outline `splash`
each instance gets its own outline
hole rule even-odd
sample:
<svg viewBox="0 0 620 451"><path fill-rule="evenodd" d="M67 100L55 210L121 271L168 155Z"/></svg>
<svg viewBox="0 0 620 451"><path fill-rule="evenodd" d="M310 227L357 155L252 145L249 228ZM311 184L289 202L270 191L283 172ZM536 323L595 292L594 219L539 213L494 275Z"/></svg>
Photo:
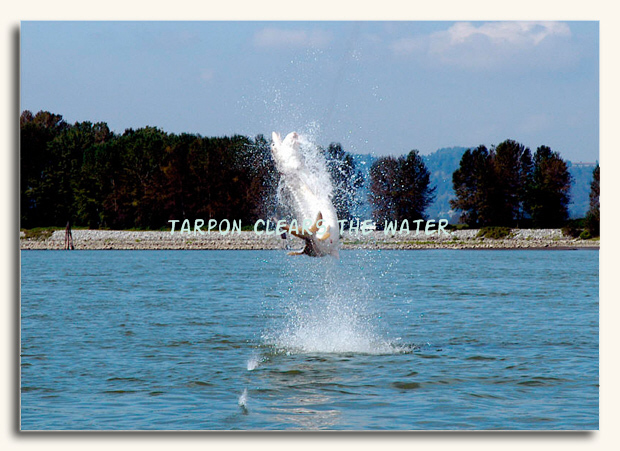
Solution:
<svg viewBox="0 0 620 451"><path fill-rule="evenodd" d="M262 336L264 342L278 353L299 354L329 353L386 354L409 353L413 347L399 344L399 340L386 340L380 313L374 310L375 300L379 298L363 275L370 256L356 261L328 260L313 260L305 259L305 263L296 258L283 269L281 291L287 295L278 309L283 311L283 317L275 319L273 324Z"/></svg>
<svg viewBox="0 0 620 451"><path fill-rule="evenodd" d="M282 158L275 160L279 170L282 174L278 188L278 200L283 206L293 210L303 210L291 197L290 191L297 188L296 185L292 187L289 179L298 178L300 183L304 184L316 195L317 199L323 203L331 202L333 195L333 186L331 177L327 169L327 164L325 158L309 137L303 134L297 134L296 139L298 145L297 152L291 152L282 156Z"/></svg>
<svg viewBox="0 0 620 451"><path fill-rule="evenodd" d="M243 412L247 412L247 407L248 395L247 388L245 388L238 400L238 404L240 408L241 408Z"/></svg>
<svg viewBox="0 0 620 451"><path fill-rule="evenodd" d="M282 267L281 284L281 289L283 304L275 308L285 313L263 335L264 342L278 352L293 353L339 353L392 354L412 351L410 347L397 345L383 338L377 325L378 315L370 309L374 300L381 298L371 288L364 275L364 265L374 266L373 258L368 256L348 261L329 258L325 259L289 258ZM283 140L275 133L272 151L277 168L281 175L278 191L278 203L299 221L306 218L314 219L320 210L328 221L336 221L331 225L335 240L339 240L338 220L332 202L334 187L323 153L306 136L291 133ZM320 238L320 231L316 235Z"/></svg>
<svg viewBox="0 0 620 451"><path fill-rule="evenodd" d="M288 315L284 328L271 336L265 336L266 340L271 342L275 348L289 354L328 353L389 354L408 352L408 349L389 342L373 331L369 320L359 315L355 308L355 303L348 303L333 299L316 299L313 307L298 307Z"/></svg>
<svg viewBox="0 0 620 451"><path fill-rule="evenodd" d="M246 366L248 371L252 371L256 369L260 365L261 361L260 357L256 355L254 355L250 357L246 363Z"/></svg>

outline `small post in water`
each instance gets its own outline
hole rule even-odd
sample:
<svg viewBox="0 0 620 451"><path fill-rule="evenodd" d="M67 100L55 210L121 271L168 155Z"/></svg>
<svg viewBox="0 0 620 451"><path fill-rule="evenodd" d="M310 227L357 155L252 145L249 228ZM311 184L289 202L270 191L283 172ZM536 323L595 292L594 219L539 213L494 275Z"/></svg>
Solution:
<svg viewBox="0 0 620 451"><path fill-rule="evenodd" d="M70 219L67 223L65 231L65 242L64 249L67 250L74 250L74 246L72 237L71 226L71 222Z"/></svg>

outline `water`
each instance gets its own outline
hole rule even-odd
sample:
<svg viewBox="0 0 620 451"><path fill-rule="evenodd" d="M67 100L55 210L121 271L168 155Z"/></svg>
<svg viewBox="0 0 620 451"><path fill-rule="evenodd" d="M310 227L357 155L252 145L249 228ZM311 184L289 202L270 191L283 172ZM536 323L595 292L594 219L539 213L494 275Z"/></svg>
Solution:
<svg viewBox="0 0 620 451"><path fill-rule="evenodd" d="M287 430L306 429L365 430L505 429L552 430L598 429L598 251L467 251L433 250L429 251L342 251L340 261L288 256L282 251L22 251L21 348L21 428L25 430Z"/></svg>

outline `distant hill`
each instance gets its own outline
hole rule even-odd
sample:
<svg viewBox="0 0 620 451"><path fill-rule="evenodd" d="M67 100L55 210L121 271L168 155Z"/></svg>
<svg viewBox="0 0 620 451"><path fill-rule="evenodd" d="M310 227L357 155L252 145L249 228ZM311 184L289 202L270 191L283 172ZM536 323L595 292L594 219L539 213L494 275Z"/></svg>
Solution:
<svg viewBox="0 0 620 451"><path fill-rule="evenodd" d="M370 175L369 177L370 168L377 158L375 156L368 154L351 154L354 160L357 171L358 170L362 173L364 180L364 184L360 189L358 195L359 204L357 206L354 212L354 217L362 219L372 219L372 211L369 200L370 186Z"/></svg>
<svg viewBox="0 0 620 451"><path fill-rule="evenodd" d="M596 166L596 163L574 163L567 161L569 167L569 171L572 177L571 194L571 202L569 206L570 218L579 218L584 217L589 209L589 196L591 185L593 178L593 172Z"/></svg>
<svg viewBox="0 0 620 451"><path fill-rule="evenodd" d="M463 147L453 147L449 148L443 148L423 157L426 165L431 174L431 185L436 186L435 201L427 210L427 214L430 219L448 219L450 223L454 223L458 222L458 212L454 212L451 208L449 203L450 199L454 198L454 192L452 186L452 173L458 169L461 159L467 148Z"/></svg>
<svg viewBox="0 0 620 451"><path fill-rule="evenodd" d="M431 184L437 187L435 202L428 208L427 213L430 219L446 218L452 223L458 222L458 213L451 210L449 202L454 196L454 192L452 188L452 174L459 167L460 161L467 148L463 147L451 147L449 148L442 148L428 155L423 156L424 161L431 174ZM589 195L595 163L574 163L567 161L572 178L571 195L571 202L569 206L569 214L571 218L580 218L585 216L589 208ZM357 168L362 172L366 183L360 190L360 198L361 202L356 213L358 218L371 218L371 208L368 201L369 187L369 172L371 166L377 158L368 154L352 154Z"/></svg>

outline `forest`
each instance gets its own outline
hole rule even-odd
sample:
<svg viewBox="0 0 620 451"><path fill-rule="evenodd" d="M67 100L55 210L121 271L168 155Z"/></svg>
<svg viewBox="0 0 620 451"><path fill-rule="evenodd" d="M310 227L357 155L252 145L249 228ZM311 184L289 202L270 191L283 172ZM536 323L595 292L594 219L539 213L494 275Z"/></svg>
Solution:
<svg viewBox="0 0 620 451"><path fill-rule="evenodd" d="M42 111L35 114L27 110L20 115L20 204L21 228L64 227L69 221L73 226L97 229L133 229L152 230L167 229L171 219L197 218L221 220L236 219L246 224L283 214L276 201L278 178L270 152L270 142L263 136L204 137L198 134L174 134L149 126L119 134L111 131L106 123L77 122L69 125L60 115ZM489 149L484 145L466 150L452 179L455 196L449 203L459 214L459 222L469 227L497 226L550 228L563 227L568 223L568 208L571 179L566 162L547 146L541 146L533 153L517 141L507 140ZM380 229L386 221L426 219L426 211L435 199L435 187L431 183L431 175L418 151L413 149L405 156L376 158L365 180L354 159L339 143L332 143L326 148L318 147L324 156L334 184L334 202L339 218L351 220L360 202L369 201L373 219ZM594 235L598 235L600 170L598 164L594 171L590 197L590 208L584 225ZM368 199L359 199L364 185L368 188Z"/></svg>

